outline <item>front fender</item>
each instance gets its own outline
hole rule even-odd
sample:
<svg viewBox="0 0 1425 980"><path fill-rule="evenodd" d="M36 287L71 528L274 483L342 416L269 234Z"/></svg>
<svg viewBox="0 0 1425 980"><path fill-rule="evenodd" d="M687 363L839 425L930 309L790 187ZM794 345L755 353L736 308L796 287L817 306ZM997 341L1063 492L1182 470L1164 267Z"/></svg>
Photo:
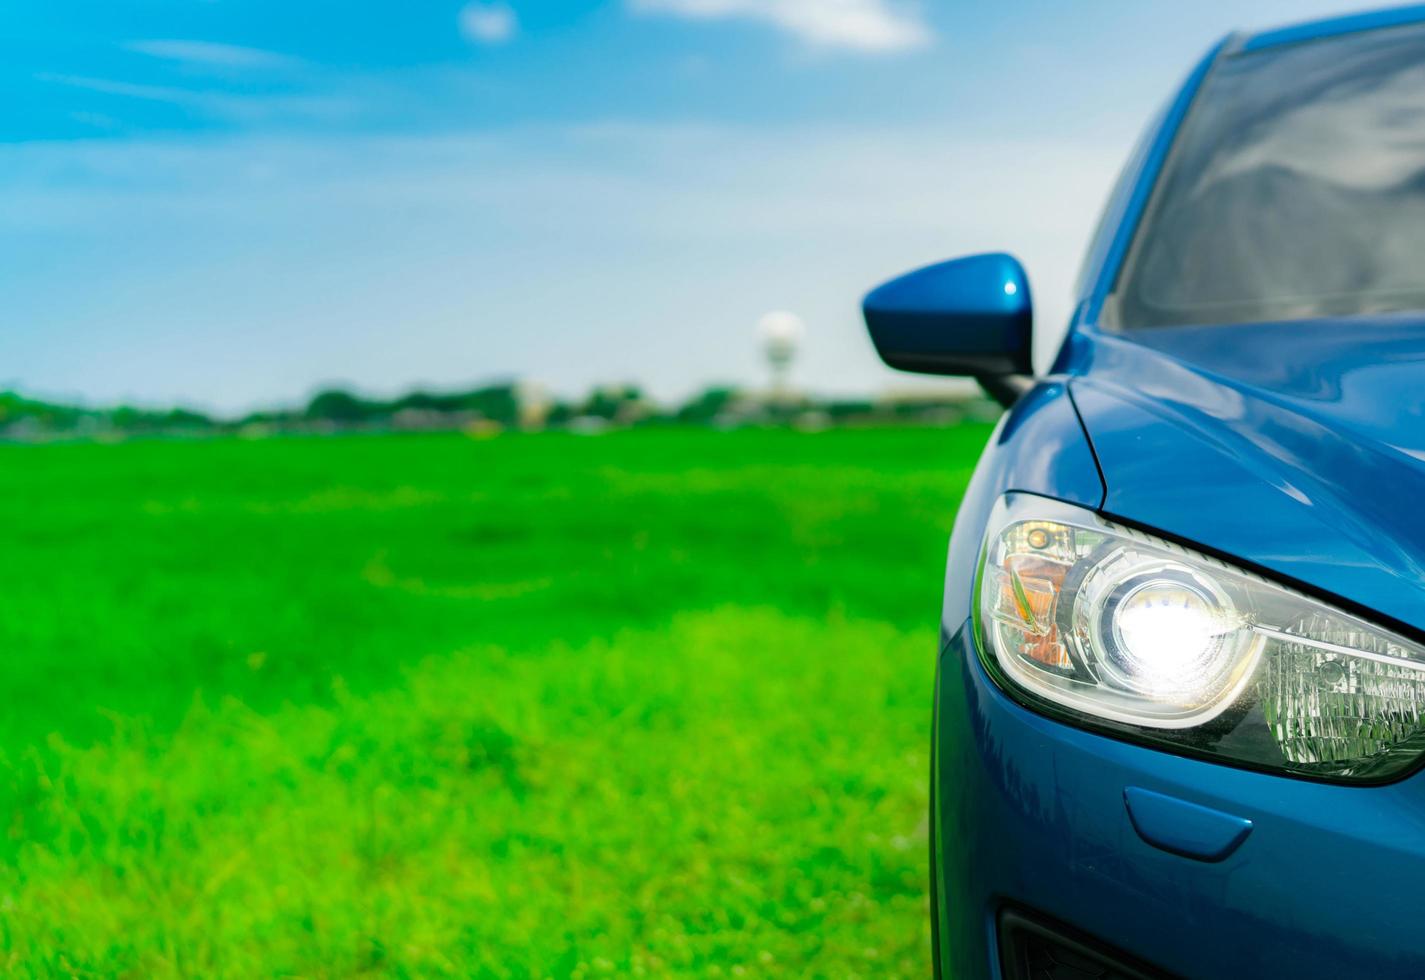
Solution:
<svg viewBox="0 0 1425 980"><path fill-rule="evenodd" d="M970 764L971 745L964 739L940 739L946 711L953 713L948 728L963 733L968 720L965 708L965 671L981 669L963 654L969 645L951 645L950 640L969 618L977 563L987 521L997 500L1010 490L1033 493L1096 509L1102 505L1106 489L1064 377L1043 379L1002 418L986 446L956 516L950 543L942 617L941 661L938 665L932 760L932 887L937 975L961 978L980 977L993 956L990 932L982 930L979 909L958 909L954 892L946 888L946 860L965 856L968 815L958 794L959 774ZM962 880L961 873L949 875L949 880Z"/></svg>

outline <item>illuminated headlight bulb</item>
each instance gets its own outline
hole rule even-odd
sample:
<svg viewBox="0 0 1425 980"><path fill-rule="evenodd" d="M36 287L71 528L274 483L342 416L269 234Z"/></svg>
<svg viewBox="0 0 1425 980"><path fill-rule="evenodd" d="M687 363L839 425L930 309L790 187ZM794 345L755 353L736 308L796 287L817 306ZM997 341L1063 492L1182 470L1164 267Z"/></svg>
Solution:
<svg viewBox="0 0 1425 980"><path fill-rule="evenodd" d="M1195 588L1174 581L1153 580L1131 586L1106 610L1111 617L1112 650L1105 665L1125 688L1149 695L1192 698L1193 693L1213 684L1224 646L1222 610L1217 603Z"/></svg>
<svg viewBox="0 0 1425 980"><path fill-rule="evenodd" d="M1010 494L997 505L989 523L976 591L975 636L982 662L1000 687L1030 708L1062 721L1160 747L1261 768L1341 781L1381 781L1425 766L1425 644L1374 624L1322 601L1187 547L1115 523L1078 507L1027 494Z"/></svg>

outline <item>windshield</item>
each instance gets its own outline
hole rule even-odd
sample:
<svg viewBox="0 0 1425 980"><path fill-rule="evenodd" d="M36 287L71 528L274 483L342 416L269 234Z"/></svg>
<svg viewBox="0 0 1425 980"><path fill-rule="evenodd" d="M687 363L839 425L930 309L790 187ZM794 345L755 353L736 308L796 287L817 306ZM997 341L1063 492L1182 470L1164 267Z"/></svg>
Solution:
<svg viewBox="0 0 1425 980"><path fill-rule="evenodd" d="M1355 34L1227 57L1213 68L1190 112L1119 277L1106 312L1108 325L1128 328L1311 318L1425 308L1425 28L1413 26Z"/></svg>

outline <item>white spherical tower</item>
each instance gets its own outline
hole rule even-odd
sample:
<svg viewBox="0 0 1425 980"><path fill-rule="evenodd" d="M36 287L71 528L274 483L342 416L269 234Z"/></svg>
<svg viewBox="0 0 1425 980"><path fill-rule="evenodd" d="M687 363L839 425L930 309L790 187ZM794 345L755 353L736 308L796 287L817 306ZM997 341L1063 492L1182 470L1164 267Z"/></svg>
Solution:
<svg viewBox="0 0 1425 980"><path fill-rule="evenodd" d="M794 313L783 311L774 311L766 314L759 319L757 327L772 375L772 396L774 401L781 403L787 400L789 393L787 381L793 361L806 330L804 321Z"/></svg>

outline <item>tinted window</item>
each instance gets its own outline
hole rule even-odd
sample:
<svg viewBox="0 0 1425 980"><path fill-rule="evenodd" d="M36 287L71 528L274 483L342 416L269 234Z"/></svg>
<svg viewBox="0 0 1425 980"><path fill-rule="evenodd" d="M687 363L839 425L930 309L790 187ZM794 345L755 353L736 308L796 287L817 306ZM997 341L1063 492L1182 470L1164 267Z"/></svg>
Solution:
<svg viewBox="0 0 1425 980"><path fill-rule="evenodd" d="M1228 57L1213 68L1187 119L1122 272L1108 312L1109 323L1129 327L1303 318L1425 308L1425 30L1412 27L1363 33Z"/></svg>

